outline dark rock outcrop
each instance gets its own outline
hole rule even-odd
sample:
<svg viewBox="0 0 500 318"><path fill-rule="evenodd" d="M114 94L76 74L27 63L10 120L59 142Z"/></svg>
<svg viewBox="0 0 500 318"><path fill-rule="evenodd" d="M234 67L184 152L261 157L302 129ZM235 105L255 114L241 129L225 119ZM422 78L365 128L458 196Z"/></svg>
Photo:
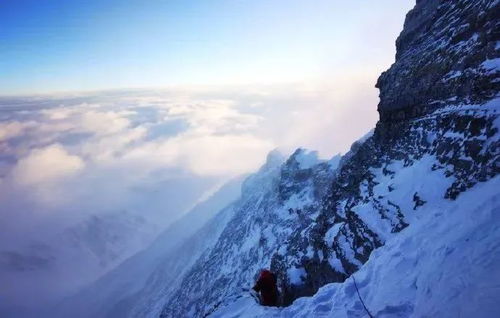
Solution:
<svg viewBox="0 0 500 318"><path fill-rule="evenodd" d="M419 212L414 209L427 203L425 199L414 192L407 197L408 203L406 209L392 201L392 192L399 189L375 188L382 180L395 177L388 166L392 163L401 162L404 167L410 167L428 157L434 159L430 169L441 174L443 179L450 179L448 187L440 194L443 199L453 199L479 182L487 181L500 173L500 142L495 122L498 118L498 111L478 108L474 110L457 110L431 115L409 123L401 123L396 129L400 134L388 138L375 131L375 135L362 144L357 146L355 152L348 155L338 170L328 193L322 204L322 209L316 220L303 230L292 235L285 255L274 255L271 269L279 273L285 306L299 297L312 295L323 285L333 282L342 282L367 261L373 250L383 245L388 232L396 233L406 228L409 223L405 216ZM362 220L357 213L367 207L373 213L378 214L388 230L384 232L383 228L375 228ZM294 268L304 268L303 282L299 284L290 282L288 272ZM480 133L470 128L480 123ZM331 259L340 261L336 267L331 264ZM330 232L334 233L334 237L328 238ZM415 185L422 181L412 180Z"/></svg>
<svg viewBox="0 0 500 318"><path fill-rule="evenodd" d="M470 1L422 0L408 13L404 29L397 41L396 62L380 76L377 85L380 89L379 122L372 137L362 143L355 143L350 152L344 157L331 185L329 194L324 198L320 214L303 232L292 235L285 255L274 255L272 269L280 275L285 306L298 297L314 294L324 284L343 281L367 261L373 250L383 245L387 232L363 221L358 213L367 207L388 225L388 232L396 233L407 227L410 222L404 217L416 212L428 202L416 192L408 194L409 205L403 207L394 202L390 195L398 188L391 183L382 190L376 187L386 177L393 178L395 173L389 165L400 161L404 167L410 167L427 157L433 158L432 171L441 171L442 178L451 180L440 197L452 200L477 183L486 181L500 173L500 142L498 136L498 105L489 106L487 102L497 97L500 90L498 59L500 55L500 2L492 0ZM291 282L288 273L295 268L303 269L302 282ZM420 180L412 180L416 185Z"/></svg>
<svg viewBox="0 0 500 318"><path fill-rule="evenodd" d="M380 89L380 101L378 108L381 122L392 122L421 116L443 106L453 104L480 104L494 97L500 89L499 70L491 68L490 64L498 63L500 52L498 45L500 38L500 3L495 0L418 0L415 8L408 13L403 31L396 42L397 51L395 64L380 76L376 86Z"/></svg>

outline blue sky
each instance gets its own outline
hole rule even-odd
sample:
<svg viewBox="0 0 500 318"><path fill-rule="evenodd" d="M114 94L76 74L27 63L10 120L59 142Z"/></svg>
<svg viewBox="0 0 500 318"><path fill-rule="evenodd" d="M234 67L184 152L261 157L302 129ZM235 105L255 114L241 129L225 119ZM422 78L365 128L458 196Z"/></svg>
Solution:
<svg viewBox="0 0 500 318"><path fill-rule="evenodd" d="M137 87L156 87L168 85L197 84L279 83L311 80L347 72L355 72L361 60L373 59L375 65L381 59L389 64L395 52L387 50L387 43L394 43L394 37L401 29L405 12L415 3L411 0L343 1L256 0L252 1L228 0L200 1L98 1L94 0L44 1L15 0L2 2L0 8L0 94L37 93Z"/></svg>

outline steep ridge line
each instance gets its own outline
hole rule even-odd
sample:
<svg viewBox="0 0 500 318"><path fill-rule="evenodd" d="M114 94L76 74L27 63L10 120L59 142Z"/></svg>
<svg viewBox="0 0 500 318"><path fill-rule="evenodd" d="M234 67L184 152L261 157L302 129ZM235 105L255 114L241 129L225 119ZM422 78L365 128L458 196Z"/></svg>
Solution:
<svg viewBox="0 0 500 318"><path fill-rule="evenodd" d="M473 1L469 0L449 1L417 1L416 7L408 14L404 29L398 41L396 61L389 71L382 74L377 84L380 89L381 101L379 105L380 119L372 136L362 142L356 143L344 157L330 179L323 196L315 196L304 214L299 206L289 212L297 217L293 223L285 223L283 209L295 195L300 196L304 178L309 172L293 169L294 165L289 162L282 170L277 186L256 200L264 205L245 211L245 217L236 219L229 226L242 229L237 235L229 229L222 234L218 245L207 259L199 261L184 280L185 290L180 290L179 295L165 304L161 317L172 317L186 312L190 316L200 316L221 299L236 293L253 279L258 268L270 266L279 278L284 304L289 305L298 298L315 294L321 286L334 282L343 282L366 263L373 251L410 226L424 205L439 205L442 200L454 200L480 182L486 182L499 174L500 142L498 138L498 112L499 70L489 65L500 56L498 41L500 36L497 23L500 2L491 0ZM268 232L279 233L279 240L270 244ZM286 200L273 202L263 199L275 195ZM258 260L247 257L249 251L258 256ZM287 196L286 189L293 189L292 196ZM290 170L295 179L287 179ZM180 299L189 299L185 305Z"/></svg>

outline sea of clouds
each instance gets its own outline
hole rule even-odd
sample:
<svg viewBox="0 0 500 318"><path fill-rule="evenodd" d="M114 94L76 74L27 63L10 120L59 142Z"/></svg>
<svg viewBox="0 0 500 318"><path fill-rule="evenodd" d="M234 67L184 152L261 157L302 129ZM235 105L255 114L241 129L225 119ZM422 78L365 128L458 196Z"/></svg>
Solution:
<svg viewBox="0 0 500 318"><path fill-rule="evenodd" d="M0 296L11 297L12 303L21 302L32 292L40 302L40 294L46 295L48 301L53 295L46 290L53 290L56 295L65 294L94 279L149 243L163 229L231 178L254 171L262 164L268 152L277 148L289 154L297 147L316 149L324 158L348 150L351 143L372 128L377 118L375 107L377 98L375 89L350 89L340 82L335 85L313 87L301 85L226 87L191 87L150 90L124 90L22 97L0 97L0 277L9 285L0 289ZM367 85L352 85L359 88Z"/></svg>

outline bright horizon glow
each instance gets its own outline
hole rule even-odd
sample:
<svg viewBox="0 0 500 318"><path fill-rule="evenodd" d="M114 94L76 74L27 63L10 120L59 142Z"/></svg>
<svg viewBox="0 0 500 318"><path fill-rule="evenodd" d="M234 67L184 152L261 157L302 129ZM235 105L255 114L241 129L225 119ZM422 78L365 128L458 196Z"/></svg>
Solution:
<svg viewBox="0 0 500 318"><path fill-rule="evenodd" d="M47 1L21 0L0 4L0 95L37 94L66 91L78 91L159 87L177 85L227 85L325 82L332 78L341 78L346 75L369 76L380 73L394 61L394 51L387 50L388 45L394 48L394 38L401 30L404 16L415 1L390 0L353 2L320 0L314 2L294 0L290 1L239 1L223 0L203 2L157 1L146 4L142 1Z"/></svg>

